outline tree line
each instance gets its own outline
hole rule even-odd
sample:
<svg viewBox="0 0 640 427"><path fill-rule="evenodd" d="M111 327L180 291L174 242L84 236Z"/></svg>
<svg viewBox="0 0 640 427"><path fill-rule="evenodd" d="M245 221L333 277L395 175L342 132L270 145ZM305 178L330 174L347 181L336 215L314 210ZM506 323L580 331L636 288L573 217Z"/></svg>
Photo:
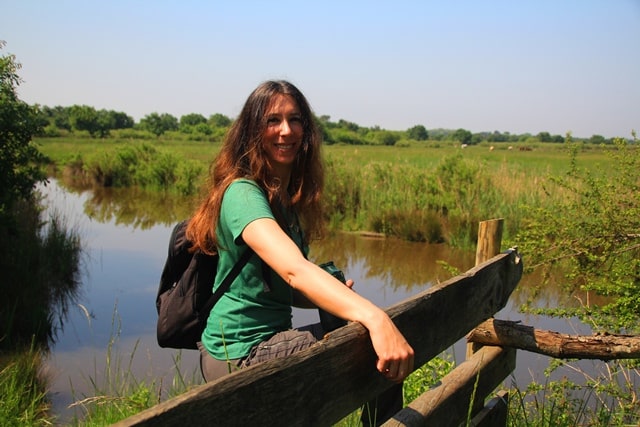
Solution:
<svg viewBox="0 0 640 427"><path fill-rule="evenodd" d="M137 122L125 112L95 108L87 105L58 106L52 107L35 105L38 123L41 130L39 136L52 137L71 135L88 136L94 138L119 137L149 139L164 136L171 138L210 141L220 141L232 122L231 118L219 113L213 114L208 117L198 113L190 113L177 117L168 113L153 112L145 116ZM528 142L565 143L565 137L561 135L553 135L545 131L533 135L529 133L519 134L498 131L473 133L465 129L427 129L424 125L418 124L403 131L398 131L382 129L378 126L365 127L343 119L332 121L329 115L316 116L316 121L322 132L326 144L373 145L402 145L412 141L449 141L466 145L473 145L481 143L524 143ZM593 135L589 138L573 138L574 140L595 144L611 144L612 140L599 135Z"/></svg>

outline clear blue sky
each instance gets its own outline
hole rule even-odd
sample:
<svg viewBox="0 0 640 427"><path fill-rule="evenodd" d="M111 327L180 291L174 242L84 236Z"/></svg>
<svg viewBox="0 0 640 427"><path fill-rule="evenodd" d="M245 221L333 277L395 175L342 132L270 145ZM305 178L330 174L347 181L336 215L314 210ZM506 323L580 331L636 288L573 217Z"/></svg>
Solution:
<svg viewBox="0 0 640 427"><path fill-rule="evenodd" d="M630 136L632 130L640 130L640 0L360 1L242 1L0 0L0 39L7 43L1 54L13 53L22 64L20 96L26 102L50 106L79 104L125 112L137 120L152 112L180 115L222 113L234 119L251 90L264 79L287 78L304 92L317 115L329 115L334 122L343 119L362 125L401 131L420 123L428 129L443 128L535 134L542 131L563 135L570 130L574 136Z"/></svg>

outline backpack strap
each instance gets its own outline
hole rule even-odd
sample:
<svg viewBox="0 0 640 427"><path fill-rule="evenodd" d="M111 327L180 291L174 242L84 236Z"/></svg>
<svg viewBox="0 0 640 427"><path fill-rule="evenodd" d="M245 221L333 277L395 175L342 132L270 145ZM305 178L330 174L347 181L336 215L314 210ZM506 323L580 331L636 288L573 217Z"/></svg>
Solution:
<svg viewBox="0 0 640 427"><path fill-rule="evenodd" d="M203 308L203 313L209 313L225 292L229 289L231 284L236 278L254 253L252 249L248 247L241 257L224 279L220 285L207 301Z"/></svg>

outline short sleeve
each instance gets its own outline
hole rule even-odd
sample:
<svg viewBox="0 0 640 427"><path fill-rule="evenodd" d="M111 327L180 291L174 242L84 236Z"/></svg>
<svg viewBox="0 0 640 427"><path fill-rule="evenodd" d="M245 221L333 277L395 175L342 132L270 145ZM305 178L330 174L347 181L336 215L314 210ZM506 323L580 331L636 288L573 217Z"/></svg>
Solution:
<svg viewBox="0 0 640 427"><path fill-rule="evenodd" d="M226 190L222 202L220 220L220 231L229 245L231 242L240 243L242 233L246 226L257 219L264 218L269 218L274 219L273 213L263 190L253 181L242 179L233 182Z"/></svg>

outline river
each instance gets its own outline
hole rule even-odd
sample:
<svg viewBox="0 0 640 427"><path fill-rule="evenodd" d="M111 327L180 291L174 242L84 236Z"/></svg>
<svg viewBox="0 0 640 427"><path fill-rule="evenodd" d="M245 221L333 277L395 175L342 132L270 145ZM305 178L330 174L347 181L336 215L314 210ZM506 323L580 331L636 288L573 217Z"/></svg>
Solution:
<svg viewBox="0 0 640 427"><path fill-rule="evenodd" d="M96 394L96 383L101 393L109 394L110 388L123 384L122 375L130 374L139 379L148 379L158 386L170 384L175 373L176 359L183 375L199 379L197 352L160 349L155 340L155 299L159 278L165 259L172 225L179 220L174 204L160 201L144 202L144 193L133 193L127 190L69 191L52 179L49 185L41 189L46 201L45 219L53 211L61 215L69 226L77 229L83 242L82 289L79 303L71 308L68 318L58 336L46 365L46 371L51 380L50 394L54 412L59 414L61 424L75 413L81 415L83 406L71 404ZM312 245L310 258L318 263L333 260L345 273L345 277L355 279L355 290L382 307L387 307L451 277L451 273L438 262L443 261L462 272L473 267L475 253L451 249L446 246L407 242L394 239L367 238L352 234L340 233ZM535 275L525 275L507 305L496 317L507 320L521 320L528 325L565 333L589 333L588 329L574 319L564 320L521 314L517 309L529 296L528 289L537 285ZM515 385L523 389L532 379L543 380L542 372L549 362L547 357L520 351L517 360L517 368L507 386ZM317 321L317 311L295 309L294 327ZM537 304L543 306L556 303L559 292L550 288L538 296ZM462 339L450 351L457 362L464 361L466 343ZM140 206L151 206L146 212Z"/></svg>

